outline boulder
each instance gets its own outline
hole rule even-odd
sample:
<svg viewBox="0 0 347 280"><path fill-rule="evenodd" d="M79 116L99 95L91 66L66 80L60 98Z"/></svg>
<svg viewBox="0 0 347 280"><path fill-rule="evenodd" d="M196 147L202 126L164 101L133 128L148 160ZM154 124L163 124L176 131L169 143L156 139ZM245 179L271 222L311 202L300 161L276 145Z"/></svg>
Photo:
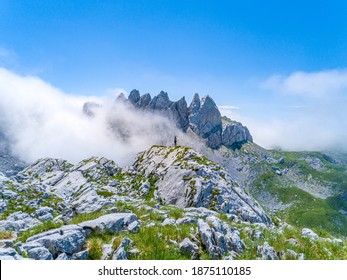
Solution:
<svg viewBox="0 0 347 280"><path fill-rule="evenodd" d="M136 215L132 213L112 213L100 217L96 219L80 223L79 226L85 229L90 229L94 231L97 231L113 233L128 229L128 227L130 224L138 219Z"/></svg>
<svg viewBox="0 0 347 280"><path fill-rule="evenodd" d="M28 238L26 242L23 246L27 246L33 243L47 248L55 259L59 254L64 253L71 255L75 253L80 252L83 248L85 244L86 240L86 236L85 232L81 226L75 225L67 225L59 228L47 231L33 236Z"/></svg>
<svg viewBox="0 0 347 280"><path fill-rule="evenodd" d="M316 239L318 239L318 235L310 229L308 228L303 228L302 230L302 234L301 236L305 238Z"/></svg>
<svg viewBox="0 0 347 280"><path fill-rule="evenodd" d="M7 217L7 220L4 220L0 221L0 230L5 231L12 231L16 232L23 231L27 230L43 223L38 220L38 219L32 217L27 213L23 213L22 211L18 211L18 212L13 213Z"/></svg>
<svg viewBox="0 0 347 280"><path fill-rule="evenodd" d="M198 222L198 232L202 243L205 248L209 254L212 260L213 259L218 259L219 257L218 251L214 243L214 237L213 232L209 225L204 221L201 219L199 219Z"/></svg>
<svg viewBox="0 0 347 280"><path fill-rule="evenodd" d="M20 260L25 259L20 255L12 248L0 248L0 260Z"/></svg>
<svg viewBox="0 0 347 280"><path fill-rule="evenodd" d="M128 225L127 230L132 233L136 233L139 232L140 228L140 224L141 225L139 221L137 220L134 221Z"/></svg>
<svg viewBox="0 0 347 280"><path fill-rule="evenodd" d="M176 224L176 220L171 218L167 218L162 222L162 226L171 225L175 225Z"/></svg>
<svg viewBox="0 0 347 280"><path fill-rule="evenodd" d="M261 247L261 245L258 246L257 251L260 256L261 254L261 259L266 260L277 260L278 258L277 254L273 247L272 247L267 243L269 242L264 242L264 243Z"/></svg>
<svg viewBox="0 0 347 280"><path fill-rule="evenodd" d="M128 251L132 248L134 244L132 240L126 237L125 237L120 244L116 250L113 255L112 260L126 260L129 258L129 254Z"/></svg>
<svg viewBox="0 0 347 280"><path fill-rule="evenodd" d="M176 220L176 224L178 225L187 224L194 224L198 221L195 218L191 217L182 217L184 218L180 218Z"/></svg>
<svg viewBox="0 0 347 280"><path fill-rule="evenodd" d="M88 250L84 250L73 254L72 257L73 260L87 260L88 258Z"/></svg>
<svg viewBox="0 0 347 280"><path fill-rule="evenodd" d="M65 253L61 253L61 255L60 253L56 259L57 260L70 260L71 258Z"/></svg>
<svg viewBox="0 0 347 280"><path fill-rule="evenodd" d="M48 249L44 247L36 247L27 251L28 256L33 259L38 260L53 260L53 256L52 255Z"/></svg>
<svg viewBox="0 0 347 280"><path fill-rule="evenodd" d="M179 245L180 251L182 254L187 255L191 257L191 259L197 259L198 257L199 248L197 244L193 243L189 238L185 238Z"/></svg>
<svg viewBox="0 0 347 280"><path fill-rule="evenodd" d="M102 248L102 255L101 259L104 260L109 260L112 255L113 250L112 245L113 244L104 244Z"/></svg>

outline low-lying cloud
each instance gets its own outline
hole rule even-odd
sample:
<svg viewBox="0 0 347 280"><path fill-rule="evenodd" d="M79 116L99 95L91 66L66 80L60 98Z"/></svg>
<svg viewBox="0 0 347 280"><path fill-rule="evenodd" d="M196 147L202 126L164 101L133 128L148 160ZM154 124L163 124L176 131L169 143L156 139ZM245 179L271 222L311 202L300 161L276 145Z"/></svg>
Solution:
<svg viewBox="0 0 347 280"><path fill-rule="evenodd" d="M272 76L262 83L262 85L265 89L269 89L275 92L284 94L293 95L298 95L319 98L328 96L329 97L335 94L342 94L347 92L347 72L346 68L341 70L331 70L315 72L304 72L300 71L292 73L289 76L277 75Z"/></svg>
<svg viewBox="0 0 347 280"><path fill-rule="evenodd" d="M287 76L281 75L276 75L267 79L259 85L259 91L266 99L269 104L264 104L258 111L257 117L250 118L243 114L242 108L235 110L225 107L220 107L222 113L247 125L250 130L255 142L267 148L271 148L278 147L287 150L342 150L347 151L347 112L346 108L347 100L347 69L343 70L334 70L315 72L295 72ZM270 96L275 96L276 100L272 101Z"/></svg>
<svg viewBox="0 0 347 280"><path fill-rule="evenodd" d="M67 94L36 77L28 77L20 76L5 69L0 68L0 128L8 139L10 143L12 152L23 160L31 162L43 157L62 158L74 163L91 156L104 156L114 160L121 165L131 164L137 153L155 144L172 144L174 135L184 138L167 119L150 113L138 112L121 103L114 103L115 96L111 99L104 97L76 96ZM82 112L83 104L87 101L94 101L102 106L95 109L95 117L89 117Z"/></svg>

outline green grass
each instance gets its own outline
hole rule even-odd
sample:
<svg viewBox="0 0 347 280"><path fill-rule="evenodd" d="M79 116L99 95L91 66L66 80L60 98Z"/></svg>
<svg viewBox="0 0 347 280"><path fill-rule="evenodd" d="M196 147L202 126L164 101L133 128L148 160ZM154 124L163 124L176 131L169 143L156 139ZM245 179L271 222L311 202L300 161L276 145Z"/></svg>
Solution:
<svg viewBox="0 0 347 280"><path fill-rule="evenodd" d="M291 206L277 213L278 216L291 224L301 227L308 227L317 230L323 229L328 231L332 234L340 236L347 236L347 217L338 212L341 208L347 211L347 201L345 201L339 196L330 197L326 199L317 198L295 186L295 183L285 179L285 177L276 175L271 166L264 163L258 163L256 167L263 173L253 182L254 187L250 189L251 193L256 199L261 197L266 193L284 203ZM286 161L282 164L271 164L282 168L295 168L300 175L304 180L310 176L317 182L324 186L331 186L333 189L347 193L347 165L332 164L325 155L315 152L285 152L271 151L276 158L283 157ZM314 170L305 159L307 156L316 157L320 159L325 168L321 170ZM266 203L263 207L267 207Z"/></svg>
<svg viewBox="0 0 347 280"><path fill-rule="evenodd" d="M88 258L91 260L100 260L102 256L103 240L97 237L93 237L89 238L86 244L87 249L89 250L88 253Z"/></svg>
<svg viewBox="0 0 347 280"><path fill-rule="evenodd" d="M107 190L96 190L96 193L100 196L106 197L104 198L110 197L114 195L114 193Z"/></svg>
<svg viewBox="0 0 347 280"><path fill-rule="evenodd" d="M177 242L181 242L184 238L189 236L190 232L190 226L186 226L188 225L178 227L172 226L159 226L145 227L141 227L138 234L124 233L119 234L119 237L114 240L113 248L117 248L121 240L126 236L134 241L134 247L140 251L140 254L135 256L131 256L131 259L148 260L181 260L188 259L188 257L180 253L178 245L171 243L170 240L174 240Z"/></svg>
<svg viewBox="0 0 347 280"><path fill-rule="evenodd" d="M261 257L257 253L257 249L258 245L263 245L265 241L276 250L276 252L285 251L288 249L295 251L297 253L303 253L308 260L327 260L329 259L342 260L347 258L347 244L345 240L343 247L332 242L321 240L310 240L310 239L301 237L301 229L296 227L290 228L285 227L282 234L268 230L264 231L265 238L257 241L248 236L246 232L241 231L241 237L247 248L237 259L247 259L249 260ZM298 244L294 245L290 244L287 240L291 238L296 240ZM316 232L319 234L332 238L327 232ZM292 257L287 255L285 259L292 259ZM328 252L333 253L330 256Z"/></svg>
<svg viewBox="0 0 347 280"><path fill-rule="evenodd" d="M97 212L87 213L83 213L79 214L72 219L70 223L73 224L78 224L85 221L96 219L103 215L105 215L105 213L101 211L95 211Z"/></svg>
<svg viewBox="0 0 347 280"><path fill-rule="evenodd" d="M178 219L184 217L185 210L184 209L172 206L166 206L162 207L162 210L167 210L169 213L169 217L177 220Z"/></svg>

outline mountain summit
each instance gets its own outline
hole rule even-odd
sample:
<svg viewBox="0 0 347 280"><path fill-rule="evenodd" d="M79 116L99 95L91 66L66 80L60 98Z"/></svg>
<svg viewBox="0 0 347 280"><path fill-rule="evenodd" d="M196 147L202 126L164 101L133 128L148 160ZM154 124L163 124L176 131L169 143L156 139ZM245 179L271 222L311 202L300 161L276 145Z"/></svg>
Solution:
<svg viewBox="0 0 347 280"><path fill-rule="evenodd" d="M174 122L178 129L185 133L189 130L203 139L208 147L215 149L225 146L232 149L239 147L243 144L249 142L253 142L253 139L247 127L238 122L226 118L222 118L220 111L212 98L208 95L200 98L199 94L195 94L191 103L188 108L185 96L175 102L170 100L167 92L161 91L158 95L153 97L148 93L141 95L139 91L135 89L130 92L128 99L123 93L117 97L116 102L120 102L128 105L137 110L141 110L155 113L163 116ZM83 107L83 112L89 116L93 116L93 109L98 108L97 104L90 102L86 102Z"/></svg>

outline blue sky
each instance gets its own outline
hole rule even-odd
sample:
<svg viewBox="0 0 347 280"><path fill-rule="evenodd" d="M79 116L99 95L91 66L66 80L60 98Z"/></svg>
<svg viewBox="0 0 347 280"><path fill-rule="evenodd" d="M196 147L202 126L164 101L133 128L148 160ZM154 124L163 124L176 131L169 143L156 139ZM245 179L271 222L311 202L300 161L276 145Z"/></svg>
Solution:
<svg viewBox="0 0 347 280"><path fill-rule="evenodd" d="M189 103L195 92L211 95L219 105L231 106L225 112L249 125L253 130L268 129L267 138L276 125L281 128L287 123L294 120L297 124L296 131L300 132L299 124L308 129L315 125L316 118L323 118L325 126L331 127L338 122L345 123L346 115L342 111L346 107L347 77L347 1L296 0L272 1L268 0L240 1L107 1L75 1L2 0L0 6L0 66L19 75L34 75L69 94L86 95L107 95L114 89L123 89L128 92L133 88L156 95L163 88L174 101L184 95ZM282 131L277 133L291 133Z"/></svg>

